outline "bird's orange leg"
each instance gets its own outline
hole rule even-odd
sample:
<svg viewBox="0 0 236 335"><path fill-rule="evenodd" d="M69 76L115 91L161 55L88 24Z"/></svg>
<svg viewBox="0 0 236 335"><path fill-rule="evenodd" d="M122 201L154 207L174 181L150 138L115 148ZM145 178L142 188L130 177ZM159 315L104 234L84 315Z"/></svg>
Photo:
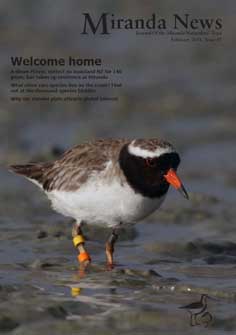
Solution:
<svg viewBox="0 0 236 335"><path fill-rule="evenodd" d="M108 267L110 269L112 269L114 266L113 258L114 248L115 243L118 238L118 235L115 230L113 230L106 243L106 252Z"/></svg>
<svg viewBox="0 0 236 335"><path fill-rule="evenodd" d="M89 254L86 250L84 245L85 243L85 239L82 232L81 226L76 223L73 227L72 230L73 243L75 247L76 248L77 248L79 252L78 256L78 260L80 264L81 264L85 267L91 262L91 258Z"/></svg>

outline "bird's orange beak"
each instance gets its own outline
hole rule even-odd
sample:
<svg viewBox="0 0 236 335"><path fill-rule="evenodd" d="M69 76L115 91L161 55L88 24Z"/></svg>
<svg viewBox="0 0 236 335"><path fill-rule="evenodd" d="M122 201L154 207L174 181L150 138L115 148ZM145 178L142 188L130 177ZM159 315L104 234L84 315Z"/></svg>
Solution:
<svg viewBox="0 0 236 335"><path fill-rule="evenodd" d="M168 170L167 174L164 175L164 177L168 183L178 190L186 199L190 199L189 198L188 194L182 183L180 179L177 175L174 169L173 170L172 168Z"/></svg>

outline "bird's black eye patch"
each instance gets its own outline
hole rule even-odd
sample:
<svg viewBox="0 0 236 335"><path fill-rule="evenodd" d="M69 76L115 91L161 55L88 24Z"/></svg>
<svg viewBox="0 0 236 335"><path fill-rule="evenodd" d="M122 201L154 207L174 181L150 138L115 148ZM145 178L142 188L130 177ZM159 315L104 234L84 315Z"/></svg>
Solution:
<svg viewBox="0 0 236 335"><path fill-rule="evenodd" d="M160 170L165 171L166 171L171 168L172 168L176 170L177 169L180 162L180 159L178 154L174 152L172 153L168 153L161 155L158 159L158 163Z"/></svg>
<svg viewBox="0 0 236 335"><path fill-rule="evenodd" d="M151 157L145 158L136 156L130 153L128 149L128 144L121 149L119 157L119 163L122 170L128 182L136 192L142 194L143 196L152 198L159 197L165 194L168 190L169 184L163 176L167 173L170 168L177 169L180 161L179 156L176 152L172 152L163 154L158 157Z"/></svg>
<svg viewBox="0 0 236 335"><path fill-rule="evenodd" d="M156 160L151 158L146 158L145 161L146 166L149 167L155 167L156 165Z"/></svg>

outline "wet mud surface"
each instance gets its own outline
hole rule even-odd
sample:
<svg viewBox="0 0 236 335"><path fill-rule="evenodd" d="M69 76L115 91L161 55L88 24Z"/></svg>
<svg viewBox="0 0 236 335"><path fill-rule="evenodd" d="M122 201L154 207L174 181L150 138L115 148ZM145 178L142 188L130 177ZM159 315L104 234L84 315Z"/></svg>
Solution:
<svg viewBox="0 0 236 335"><path fill-rule="evenodd" d="M78 329L82 332L88 334L96 329L96 334L135 334L144 332L148 334L171 332L191 334L201 327L214 334L220 334L224 331L236 331L235 318L236 294L235 278L236 274L235 210L231 203L211 195L202 193L190 193L190 202L185 202L172 191L163 209L144 221L122 231L115 253L116 265L112 272L106 269L104 246L109 230L85 226L85 234L88 240L87 247L91 254L93 262L84 273L80 271L76 259L76 252L73 248L71 238L71 221L52 212L45 198L35 186L4 171L1 175L5 183L13 183L14 187L6 192L1 192L2 216L1 215L0 284L0 331L15 334L37 334L43 331L46 334L76 333ZM200 300L202 294L208 294L207 309L213 319L204 314L196 317L199 324L193 328L190 324L190 315L188 311L178 307Z"/></svg>

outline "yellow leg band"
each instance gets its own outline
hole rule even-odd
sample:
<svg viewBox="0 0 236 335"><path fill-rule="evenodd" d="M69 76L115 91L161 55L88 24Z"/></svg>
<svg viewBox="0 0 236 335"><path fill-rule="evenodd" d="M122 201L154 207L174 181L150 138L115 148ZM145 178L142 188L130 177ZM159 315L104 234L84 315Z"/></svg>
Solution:
<svg viewBox="0 0 236 335"><path fill-rule="evenodd" d="M85 240L83 236L81 235L76 235L73 239L73 243L76 248L79 244L84 243L85 243Z"/></svg>
<svg viewBox="0 0 236 335"><path fill-rule="evenodd" d="M71 295L74 297L78 296L78 294L79 296L81 292L81 288L77 287L71 287Z"/></svg>

